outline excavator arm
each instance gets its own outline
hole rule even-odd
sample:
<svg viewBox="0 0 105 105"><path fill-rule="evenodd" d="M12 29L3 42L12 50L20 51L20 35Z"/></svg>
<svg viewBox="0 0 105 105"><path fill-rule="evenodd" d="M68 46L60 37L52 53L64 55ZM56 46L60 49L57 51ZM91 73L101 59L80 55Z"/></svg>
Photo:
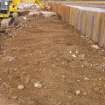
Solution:
<svg viewBox="0 0 105 105"><path fill-rule="evenodd" d="M34 0L36 4L38 4L43 11L45 8L45 4L40 0Z"/></svg>

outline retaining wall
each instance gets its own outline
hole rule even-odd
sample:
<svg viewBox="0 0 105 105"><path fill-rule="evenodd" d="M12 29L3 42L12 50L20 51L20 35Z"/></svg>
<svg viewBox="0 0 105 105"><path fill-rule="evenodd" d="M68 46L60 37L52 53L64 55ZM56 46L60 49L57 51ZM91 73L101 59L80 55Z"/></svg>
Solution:
<svg viewBox="0 0 105 105"><path fill-rule="evenodd" d="M87 37L88 37L94 41L96 43L100 45L98 46L105 48L105 9L103 8L95 8L98 6L94 7L87 7L82 5L82 6L77 5L77 6L75 5L55 2L51 2L47 3L50 5L52 11L54 11L60 16L63 21L73 26L78 30L84 35Z"/></svg>

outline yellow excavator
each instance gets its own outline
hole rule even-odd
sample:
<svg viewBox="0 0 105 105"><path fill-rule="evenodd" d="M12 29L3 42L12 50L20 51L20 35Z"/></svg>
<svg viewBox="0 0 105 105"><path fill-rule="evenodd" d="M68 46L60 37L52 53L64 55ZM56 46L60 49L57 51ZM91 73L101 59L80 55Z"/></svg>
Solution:
<svg viewBox="0 0 105 105"><path fill-rule="evenodd" d="M3 26L6 22L6 24L9 23L10 19L10 17L16 17L17 16L19 11L18 10L18 6L20 2L20 0L0 0L0 19L2 22L0 22L2 26L2 24L3 22ZM40 6L40 8L44 10L45 8L45 7L44 3L40 0L34 0L34 2Z"/></svg>
<svg viewBox="0 0 105 105"><path fill-rule="evenodd" d="M8 27L10 22L12 21L10 20L18 15L18 5L20 2L20 0L0 0L0 26L3 27Z"/></svg>

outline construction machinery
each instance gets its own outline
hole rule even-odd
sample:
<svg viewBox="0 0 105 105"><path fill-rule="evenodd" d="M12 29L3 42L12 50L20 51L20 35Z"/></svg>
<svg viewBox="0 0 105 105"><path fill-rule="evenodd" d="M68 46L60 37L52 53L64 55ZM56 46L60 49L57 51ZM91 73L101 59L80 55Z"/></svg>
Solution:
<svg viewBox="0 0 105 105"><path fill-rule="evenodd" d="M14 16L14 13L18 13L17 12L18 7L17 6L20 1L21 0L0 0L0 18L2 18L2 19Z"/></svg>
<svg viewBox="0 0 105 105"><path fill-rule="evenodd" d="M21 0L0 0L0 22L1 26L8 26L11 20L11 18L12 18L16 17L18 13L17 14L18 7L17 6L20 1Z"/></svg>
<svg viewBox="0 0 105 105"><path fill-rule="evenodd" d="M16 14L18 10L18 5L20 2L20 0L0 0L0 18L5 19L3 18L13 17L15 13ZM34 0L35 3L39 5L41 9L45 9L45 4L40 0Z"/></svg>
<svg viewBox="0 0 105 105"><path fill-rule="evenodd" d="M8 26L11 20L12 19L16 17L17 17L19 11L18 10L18 5L20 2L20 0L0 0L0 22L1 26ZM34 3L38 4L43 11L45 8L45 4L40 0L34 0Z"/></svg>

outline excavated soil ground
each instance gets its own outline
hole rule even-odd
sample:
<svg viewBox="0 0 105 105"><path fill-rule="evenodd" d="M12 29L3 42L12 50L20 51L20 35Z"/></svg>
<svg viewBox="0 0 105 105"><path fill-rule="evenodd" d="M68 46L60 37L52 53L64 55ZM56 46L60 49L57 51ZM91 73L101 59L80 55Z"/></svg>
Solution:
<svg viewBox="0 0 105 105"><path fill-rule="evenodd" d="M60 21L56 16L47 18L41 17L35 17L29 18L24 27L12 32L12 36L8 37L8 35L1 36L0 67L0 105L105 105L105 54L104 50L97 48L91 41L84 37L71 26L69 26Z"/></svg>

